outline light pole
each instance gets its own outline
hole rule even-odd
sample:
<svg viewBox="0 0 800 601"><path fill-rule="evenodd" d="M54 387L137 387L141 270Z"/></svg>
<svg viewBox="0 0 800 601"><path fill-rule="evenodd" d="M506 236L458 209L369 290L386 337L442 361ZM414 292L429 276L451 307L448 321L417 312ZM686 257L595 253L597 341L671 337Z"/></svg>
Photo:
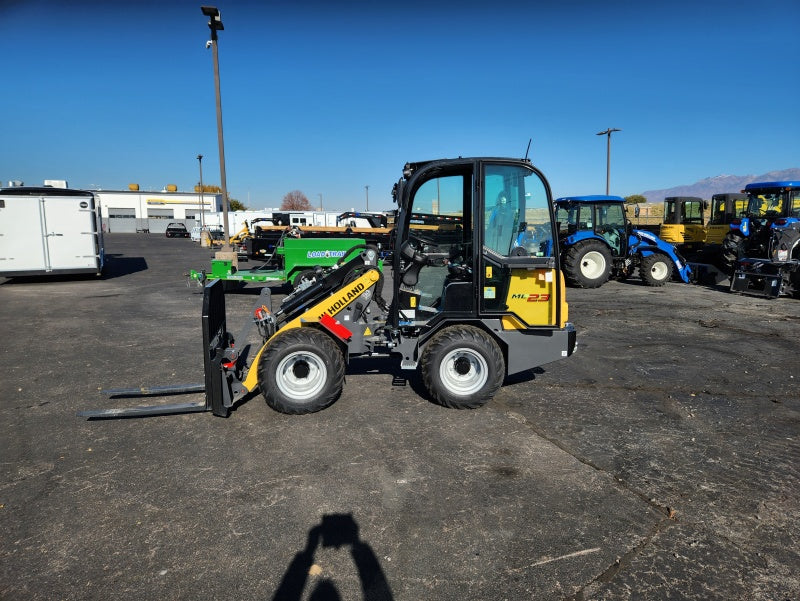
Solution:
<svg viewBox="0 0 800 601"><path fill-rule="evenodd" d="M365 186L366 194L366 212L370 211L369 210L369 194L368 196L369 185L367 185Z"/></svg>
<svg viewBox="0 0 800 601"><path fill-rule="evenodd" d="M320 211L323 211L323 200L321 192L320 194L318 194L320 201L319 208L320 206Z"/></svg>
<svg viewBox="0 0 800 601"><path fill-rule="evenodd" d="M621 129L613 128L608 128L607 130L597 133L598 136L607 135L607 163L606 186L606 195L609 195L610 165L610 147L611 133L614 132L622 131Z"/></svg>
<svg viewBox="0 0 800 601"><path fill-rule="evenodd" d="M205 229L204 216L204 207L205 209L204 200L203 174L202 169L202 161L203 155L198 153L197 158L199 162L200 190L201 221L201 228Z"/></svg>
<svg viewBox="0 0 800 601"><path fill-rule="evenodd" d="M221 101L218 53L218 40L217 31L224 29L219 10L215 7L209 6L201 6L201 10L204 15L210 18L208 25L211 31L211 40L206 44L212 48L213 57L216 103L216 110L220 168L220 173L223 208L223 221L224 239L223 252L229 252L231 248L229 242L228 197L226 181Z"/></svg>

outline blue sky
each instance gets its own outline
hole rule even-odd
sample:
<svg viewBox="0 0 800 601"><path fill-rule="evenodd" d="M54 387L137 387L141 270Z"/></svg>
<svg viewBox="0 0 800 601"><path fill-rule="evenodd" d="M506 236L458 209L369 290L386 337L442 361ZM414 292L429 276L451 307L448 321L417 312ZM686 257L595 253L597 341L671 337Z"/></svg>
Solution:
<svg viewBox="0 0 800 601"><path fill-rule="evenodd" d="M225 29L218 36L228 194L254 209L278 205L287 192L301 189L313 204L332 210L365 209L368 184L370 210L391 209L391 189L405 162L457 156L523 156L531 138L531 159L546 175L556 196L605 192L607 138L594 134L614 126L611 147L611 193L624 196L693 182L719 174L754 174L800 166L800 4L797 0L661 2L563 0L543 2L460 2L276 1L218 1ZM188 191L199 181L197 154L203 154L204 183L220 184L212 55L205 46L210 34L198 1L149 2L0 0L0 44L2 91L0 95L0 180L39 185L46 179L65 179L75 188L125 189L130 182L155 191L171 183Z"/></svg>

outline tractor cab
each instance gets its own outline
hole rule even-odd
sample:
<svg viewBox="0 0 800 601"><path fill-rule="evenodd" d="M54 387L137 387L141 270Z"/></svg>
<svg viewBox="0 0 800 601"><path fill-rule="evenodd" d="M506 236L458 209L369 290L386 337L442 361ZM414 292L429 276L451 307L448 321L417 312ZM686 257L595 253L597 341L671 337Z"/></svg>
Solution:
<svg viewBox="0 0 800 601"><path fill-rule="evenodd" d="M728 272L732 272L738 260L746 257L757 258L767 258L773 229L785 227L800 221L800 181L781 181L754 183L748 184L743 191L747 196L746 207L743 214L733 219L722 243L722 265Z"/></svg>
<svg viewBox="0 0 800 601"><path fill-rule="evenodd" d="M587 239L598 238L604 240L611 252L611 257L626 256L628 249L628 236L630 228L624 209L624 198L613 196L592 195L587 196L559 198L556 202L556 218L559 228L559 236L568 246Z"/></svg>
<svg viewBox="0 0 800 601"><path fill-rule="evenodd" d="M744 191L747 196L747 203L744 217L762 222L762 225L769 223L778 218L800 218L800 182L769 182L748 184Z"/></svg>

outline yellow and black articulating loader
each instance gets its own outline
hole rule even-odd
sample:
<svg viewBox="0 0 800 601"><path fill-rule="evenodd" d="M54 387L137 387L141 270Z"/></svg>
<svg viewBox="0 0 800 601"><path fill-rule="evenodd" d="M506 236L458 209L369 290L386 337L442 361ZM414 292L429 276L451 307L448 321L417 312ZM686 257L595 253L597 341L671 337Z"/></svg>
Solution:
<svg viewBox="0 0 800 601"><path fill-rule="evenodd" d="M83 417L104 418L211 410L217 416L228 416L235 403L260 391L269 406L282 413L301 414L325 409L340 397L348 363L362 356L396 358L403 370L418 370L433 401L452 408L477 408L490 400L507 377L571 355L576 347L576 331L568 319L564 279L561 271L551 192L544 175L526 159L481 157L438 160L406 164L392 195L398 205L391 279L380 268L377 248L367 245L354 248L332 268L314 270L274 309L269 289L265 287L251 322L260 332L261 346L252 354L248 345L237 345L227 328L222 281L215 280L204 286L203 321L205 383L194 387L163 387L107 391L119 395L205 391L205 402L79 412ZM414 215L423 212L441 216L438 227L416 227ZM388 303L382 296L389 288L392 294Z"/></svg>

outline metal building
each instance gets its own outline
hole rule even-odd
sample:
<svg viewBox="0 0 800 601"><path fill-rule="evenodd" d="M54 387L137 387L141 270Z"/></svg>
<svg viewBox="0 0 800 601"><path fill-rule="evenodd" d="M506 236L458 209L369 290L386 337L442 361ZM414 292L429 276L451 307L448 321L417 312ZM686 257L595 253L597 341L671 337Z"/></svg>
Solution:
<svg viewBox="0 0 800 601"><path fill-rule="evenodd" d="M197 190L192 192L180 192L175 185L170 184L160 191L142 191L137 184L130 184L127 190L93 190L94 194L100 199L104 227L107 232L122 232L133 233L137 232L164 233L168 224L172 222L183 222L189 230L196 225L202 225L209 216L215 216L222 208L222 193L201 192Z"/></svg>

